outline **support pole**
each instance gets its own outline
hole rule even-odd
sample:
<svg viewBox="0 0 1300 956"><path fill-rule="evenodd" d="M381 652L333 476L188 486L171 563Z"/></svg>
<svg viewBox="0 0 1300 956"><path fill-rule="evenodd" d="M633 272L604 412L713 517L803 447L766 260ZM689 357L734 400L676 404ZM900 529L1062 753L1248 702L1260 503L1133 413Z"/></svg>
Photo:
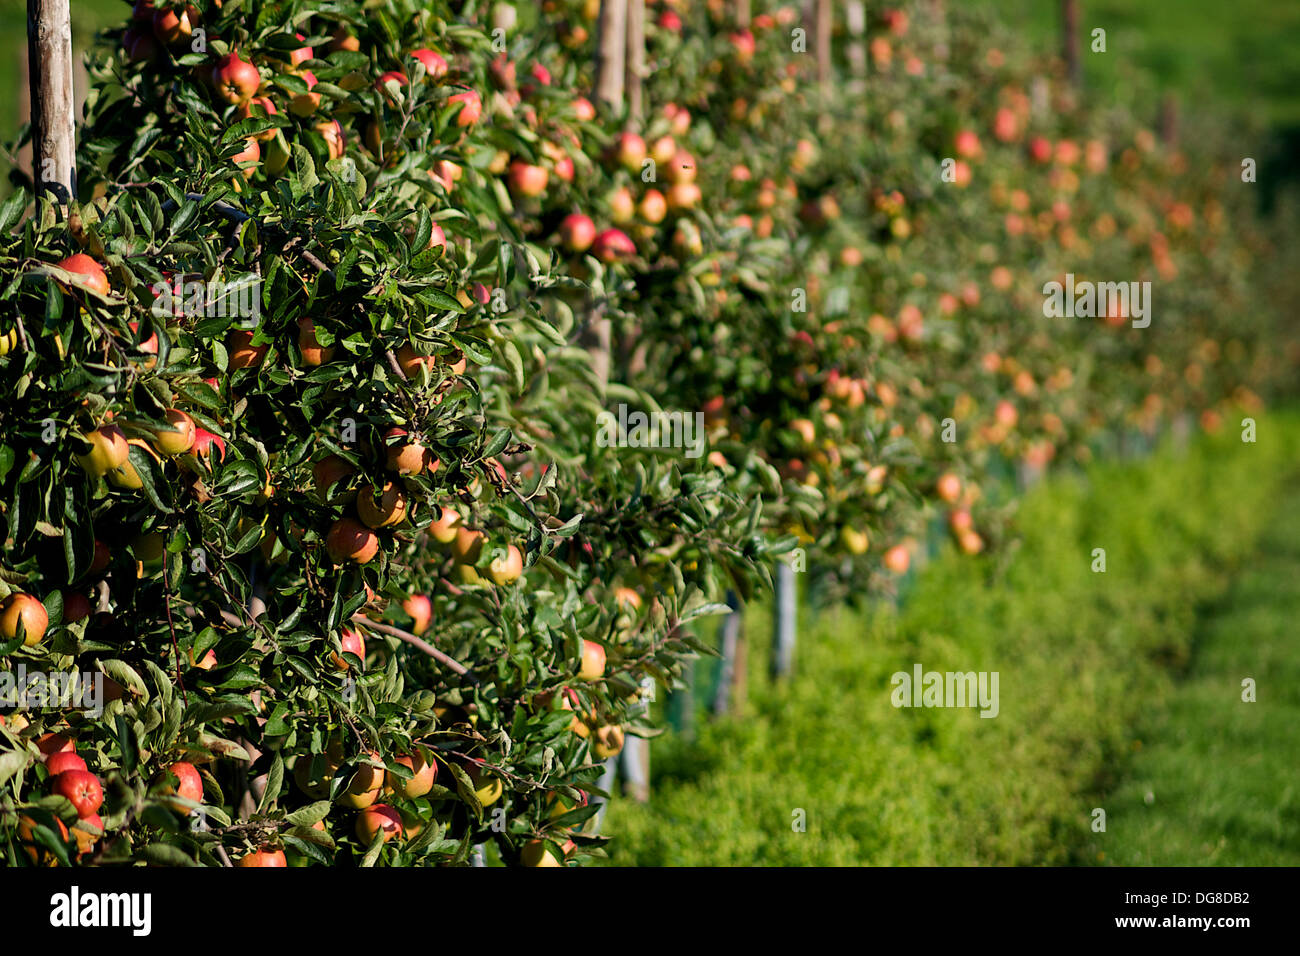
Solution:
<svg viewBox="0 0 1300 956"><path fill-rule="evenodd" d="M1065 62L1069 80L1076 90L1082 85L1082 73L1080 55L1079 30L1079 13L1078 0L1061 0L1062 50L1062 55Z"/></svg>
<svg viewBox="0 0 1300 956"><path fill-rule="evenodd" d="M28 50L34 182L38 193L47 190L63 205L76 197L74 109L75 105L69 0L28 0Z"/></svg>
<svg viewBox="0 0 1300 956"><path fill-rule="evenodd" d="M771 668L773 679L781 679L790 675L793 669L796 641L796 596L795 573L792 567L784 561L777 561L774 603L774 643Z"/></svg>
<svg viewBox="0 0 1300 956"><path fill-rule="evenodd" d="M643 99L642 90L645 71L645 0L627 0L627 14L625 63L625 82L630 119L639 120L643 111Z"/></svg>

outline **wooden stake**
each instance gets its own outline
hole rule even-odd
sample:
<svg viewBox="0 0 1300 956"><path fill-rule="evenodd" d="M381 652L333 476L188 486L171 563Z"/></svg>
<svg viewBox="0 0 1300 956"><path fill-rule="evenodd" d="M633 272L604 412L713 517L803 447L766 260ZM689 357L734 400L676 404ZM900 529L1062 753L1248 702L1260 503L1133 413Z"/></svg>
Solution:
<svg viewBox="0 0 1300 956"><path fill-rule="evenodd" d="M28 47L34 179L37 191L49 190L62 205L68 203L76 194L74 109L75 105L69 0L28 0Z"/></svg>
<svg viewBox="0 0 1300 956"><path fill-rule="evenodd" d="M635 120L640 120L642 113L642 87L645 70L645 0L627 0L626 51L625 83L630 117Z"/></svg>
<svg viewBox="0 0 1300 956"><path fill-rule="evenodd" d="M1062 39L1062 54L1066 64L1068 77L1071 83L1077 89L1082 85L1082 78L1079 39L1079 15L1078 0L1062 0L1061 5Z"/></svg>
<svg viewBox="0 0 1300 956"><path fill-rule="evenodd" d="M601 0L598 30L596 89L597 98L617 111L621 113L624 103L624 91L628 0Z"/></svg>
<svg viewBox="0 0 1300 956"><path fill-rule="evenodd" d="M832 72L831 51L831 43L833 19L832 0L818 0L816 18L816 50L818 74L818 80L824 95L830 92Z"/></svg>

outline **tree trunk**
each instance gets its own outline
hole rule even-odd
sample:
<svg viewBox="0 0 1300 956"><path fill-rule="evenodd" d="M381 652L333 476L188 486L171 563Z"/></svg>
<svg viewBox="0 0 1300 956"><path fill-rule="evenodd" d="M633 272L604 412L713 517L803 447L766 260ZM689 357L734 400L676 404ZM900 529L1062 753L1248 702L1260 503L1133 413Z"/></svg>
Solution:
<svg viewBox="0 0 1300 956"><path fill-rule="evenodd" d="M818 79L823 94L829 94L831 89L832 61L831 43L833 19L833 9L831 0L817 0L816 25L816 50Z"/></svg>
<svg viewBox="0 0 1300 956"><path fill-rule="evenodd" d="M1082 80L1079 33L1079 15L1078 0L1061 0L1062 47L1062 55L1066 65L1067 75L1071 83L1076 89L1081 86Z"/></svg>
<svg viewBox="0 0 1300 956"><path fill-rule="evenodd" d="M598 30L596 89L597 98L618 112L622 111L624 103L625 59L627 40L627 26L628 0L601 0Z"/></svg>
<svg viewBox="0 0 1300 956"><path fill-rule="evenodd" d="M74 108L76 101L74 87L69 0L28 0L28 47L34 179L37 191L48 190L64 205L76 196Z"/></svg>
<svg viewBox="0 0 1300 956"><path fill-rule="evenodd" d="M847 50L847 58L851 77L850 90L855 93L860 93L865 87L865 77L867 73L867 59L864 39L866 26L865 0L848 0L846 7L847 30L851 38Z"/></svg>
<svg viewBox="0 0 1300 956"><path fill-rule="evenodd" d="M627 0L627 13L625 63L626 87L630 118L640 120L643 110L642 84L645 73L645 0Z"/></svg>
<svg viewBox="0 0 1300 956"><path fill-rule="evenodd" d="M1159 125L1161 138L1165 145L1172 148L1177 146L1178 138L1178 102L1174 94L1166 93L1162 99L1160 112Z"/></svg>

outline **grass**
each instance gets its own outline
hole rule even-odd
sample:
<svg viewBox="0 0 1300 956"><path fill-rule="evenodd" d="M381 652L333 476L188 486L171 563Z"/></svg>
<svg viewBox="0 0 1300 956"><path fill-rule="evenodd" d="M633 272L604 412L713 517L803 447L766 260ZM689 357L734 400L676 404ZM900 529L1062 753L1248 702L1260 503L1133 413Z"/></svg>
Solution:
<svg viewBox="0 0 1300 956"><path fill-rule="evenodd" d="M1205 622L1195 647L1191 674L1159 713L1143 724L1140 748L1124 781L1103 804L1108 810L1108 831L1091 840L1103 860L1120 865L1300 866L1300 783L1295 772L1300 749L1300 668L1295 623L1300 617L1300 487L1292 486L1282 500L1283 507L1258 553L1225 602ZM1256 682L1257 702L1242 702L1242 679L1249 677Z"/></svg>
<svg viewBox="0 0 1300 956"><path fill-rule="evenodd" d="M1206 101L1218 101L1267 125L1292 126L1300 123L1300 5L1272 0L1238 0L1230 5L1214 0L1080 0L1080 27L1085 87L1110 102L1124 97L1129 74L1135 68L1153 72L1164 87L1177 91L1187 111ZM1060 46L1059 3L1055 0L979 0L1001 23L1022 24L1040 49L1056 51ZM1106 29L1107 52L1091 53L1091 30Z"/></svg>
<svg viewBox="0 0 1300 956"><path fill-rule="evenodd" d="M797 675L787 687L768 687L761 678L769 636L764 608L748 615L752 700L736 719L701 724L695 741L669 734L655 745L654 797L647 807L616 800L606 818L613 863L642 865L898 865L1060 864L1095 862L1099 848L1088 824L1104 793L1116 792L1105 850L1110 860L1131 791L1121 784L1143 722L1180 700L1175 681L1191 662L1198 610L1223 599L1236 566L1251 555L1271 516L1300 438L1300 421L1273 419L1257 445L1244 445L1232 434L1199 442L1183 455L1168 447L1144 462L1097 466L1085 476L1050 480L1025 497L1019 516L1021 545L1000 569L993 558L971 561L948 551L915 576L902 609L841 609L801 625ZM918 664L931 671L999 671L1001 712L995 720L959 709L894 709L889 676ZM1234 810L1264 844L1287 846L1285 819L1294 828L1295 789L1245 801ZM1249 665L1269 694L1284 695L1280 651ZM1293 736L1252 752L1281 775L1295 761ZM1093 547L1107 550L1107 573L1088 571ZM1207 829L1222 821L1223 802L1203 808Z"/></svg>

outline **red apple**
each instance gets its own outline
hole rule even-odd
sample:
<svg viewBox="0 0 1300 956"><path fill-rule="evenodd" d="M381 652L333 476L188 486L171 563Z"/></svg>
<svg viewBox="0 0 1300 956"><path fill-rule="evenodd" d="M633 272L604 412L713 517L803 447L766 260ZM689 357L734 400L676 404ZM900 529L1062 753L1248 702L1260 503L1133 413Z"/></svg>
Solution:
<svg viewBox="0 0 1300 956"><path fill-rule="evenodd" d="M574 213L565 217L560 226L560 237L565 248L572 252L582 252L590 248L596 237L597 231L594 221L588 216L580 213Z"/></svg>
<svg viewBox="0 0 1300 956"><path fill-rule="evenodd" d="M413 620L412 632L418 635L423 634L428 628L431 622L432 614L432 603L427 596L420 594L410 596L404 600L402 605L403 611Z"/></svg>
<svg viewBox="0 0 1300 956"><path fill-rule="evenodd" d="M478 93L472 90L467 90L450 96L448 102L461 105L456 117L456 125L463 128L467 128L477 123L482 113L482 102Z"/></svg>
<svg viewBox="0 0 1300 956"><path fill-rule="evenodd" d="M333 562L338 563L352 561L358 564L365 564L372 560L378 552L379 543L377 537L373 531L354 519L350 518L342 518L332 525L326 537L326 549Z"/></svg>
<svg viewBox="0 0 1300 956"><path fill-rule="evenodd" d="M527 163L521 160L516 160L509 165L508 181L511 191L518 195L531 198L539 197L545 194L549 177L548 171L543 167Z"/></svg>
<svg viewBox="0 0 1300 956"><path fill-rule="evenodd" d="M72 751L59 751L48 756L45 761L47 769L51 778L55 777L66 771L74 770L87 771L87 766L83 758Z"/></svg>
<svg viewBox="0 0 1300 956"><path fill-rule="evenodd" d="M24 632L24 646L29 647L37 646L43 638L48 626L48 614L42 602L32 595L15 591L0 604L0 640L11 641L17 638L20 621Z"/></svg>
<svg viewBox="0 0 1300 956"><path fill-rule="evenodd" d="M386 789L409 799L421 798L433 788L437 774L437 761L426 761L423 755L418 750L412 754L400 755L394 758L393 762L412 770L412 777L405 780L389 772L386 776Z"/></svg>
<svg viewBox="0 0 1300 956"><path fill-rule="evenodd" d="M349 671L351 664L341 655L346 652L357 656L364 664L365 656L365 644L364 639L358 631L351 629L346 629L340 633L341 651L332 653L331 660L338 671Z"/></svg>
<svg viewBox="0 0 1300 956"><path fill-rule="evenodd" d="M363 810L358 816L355 825L356 836L364 845L370 845L378 834L382 838L383 842L387 842L402 833L402 823L400 815L392 807L382 804L375 804Z"/></svg>
<svg viewBox="0 0 1300 956"><path fill-rule="evenodd" d="M203 786L202 779L196 767L189 762L181 761L173 764L160 775L156 782L160 794L167 796L176 796L195 803L201 803L203 798ZM167 805L179 814L188 815L193 808L178 801L167 801ZM177 783L173 784L168 777L169 773L176 778Z"/></svg>
<svg viewBox="0 0 1300 956"><path fill-rule="evenodd" d="M79 816L83 818L97 813L103 803L103 791L99 780L95 775L85 770L72 769L61 773L53 779L51 788L52 792L68 799L73 805Z"/></svg>
<svg viewBox="0 0 1300 956"><path fill-rule="evenodd" d="M595 257L606 263L612 263L636 254L636 247L632 240L621 230L611 228L603 231L598 234L592 244L592 252Z"/></svg>
<svg viewBox="0 0 1300 956"><path fill-rule="evenodd" d="M55 264L58 268L81 277L78 284L106 297L110 291L110 283L104 270L98 262L89 256L82 253L77 253Z"/></svg>
<svg viewBox="0 0 1300 956"><path fill-rule="evenodd" d="M218 97L228 103L236 105L246 102L256 94L261 84L261 76L257 68L250 62L242 59L237 52L231 52L218 60L212 71L212 82Z"/></svg>
<svg viewBox="0 0 1300 956"><path fill-rule="evenodd" d="M242 856L236 863L236 867L287 867L287 860L283 850L264 846Z"/></svg>
<svg viewBox="0 0 1300 956"><path fill-rule="evenodd" d="M443 78L448 72L448 63L441 55L432 50L425 48L413 50L410 55L422 63L429 79L437 80Z"/></svg>

